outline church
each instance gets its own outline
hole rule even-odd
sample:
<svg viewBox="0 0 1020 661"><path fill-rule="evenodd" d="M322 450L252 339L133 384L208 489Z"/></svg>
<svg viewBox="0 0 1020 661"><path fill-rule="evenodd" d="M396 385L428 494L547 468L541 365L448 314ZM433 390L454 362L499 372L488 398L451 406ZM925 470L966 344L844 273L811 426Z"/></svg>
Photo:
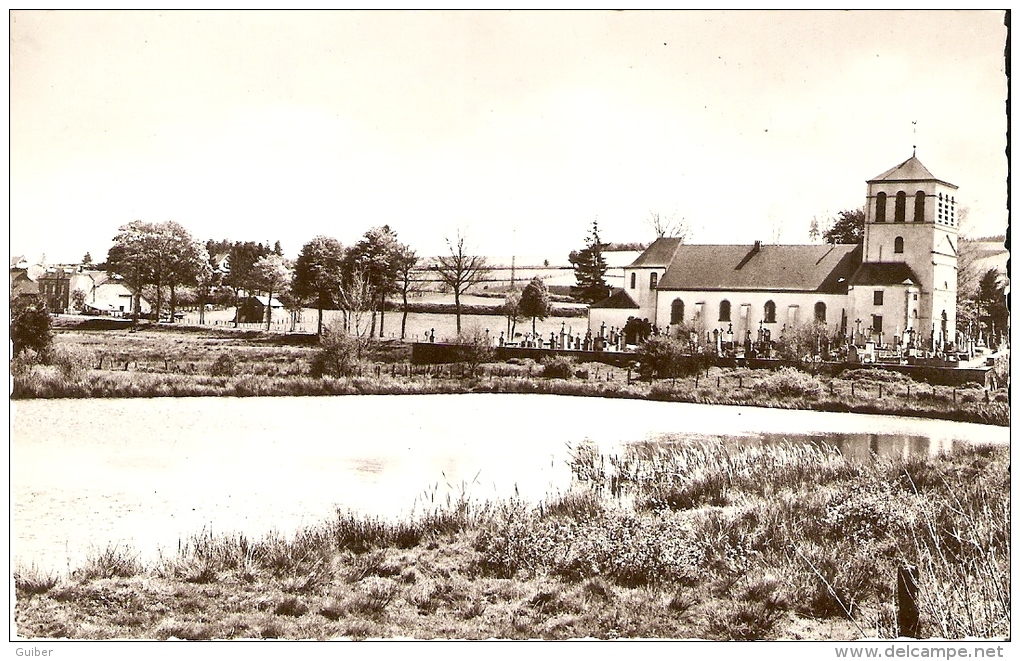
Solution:
<svg viewBox="0 0 1020 661"><path fill-rule="evenodd" d="M940 347L956 338L957 238L956 186L935 176L914 156L868 181L863 244L807 245L689 245L676 238L659 238L624 270L624 288L589 309L589 327L623 326L629 318L645 319L660 329L682 325L697 330L702 337L716 330L739 341L766 332L774 339L782 338L784 330L811 323L823 325L831 336L846 335L859 343L874 342L880 346Z"/></svg>

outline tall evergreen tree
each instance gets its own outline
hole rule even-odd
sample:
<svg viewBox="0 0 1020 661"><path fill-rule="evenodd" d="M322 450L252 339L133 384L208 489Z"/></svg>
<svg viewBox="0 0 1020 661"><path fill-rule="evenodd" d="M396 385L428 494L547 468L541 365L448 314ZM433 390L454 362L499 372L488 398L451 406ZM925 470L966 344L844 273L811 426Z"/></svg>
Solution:
<svg viewBox="0 0 1020 661"><path fill-rule="evenodd" d="M609 296L611 289L606 282L605 275L608 270L608 266L603 254L605 245L599 237L597 219L593 221L591 230L585 240L585 246L582 250L570 252L568 258L574 269L577 284L572 290L572 295L579 300L590 303L599 301Z"/></svg>

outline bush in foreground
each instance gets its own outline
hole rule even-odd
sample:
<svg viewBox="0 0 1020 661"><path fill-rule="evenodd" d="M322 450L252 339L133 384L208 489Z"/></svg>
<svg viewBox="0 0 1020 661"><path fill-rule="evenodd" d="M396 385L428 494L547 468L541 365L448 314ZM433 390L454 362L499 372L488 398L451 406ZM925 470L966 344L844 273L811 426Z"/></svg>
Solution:
<svg viewBox="0 0 1020 661"><path fill-rule="evenodd" d="M316 377L346 377L354 375L360 366L363 347L363 340L334 325L324 330L320 340L319 350L313 357L311 363L311 374Z"/></svg>
<svg viewBox="0 0 1020 661"><path fill-rule="evenodd" d="M566 379L572 378L574 374L574 362L570 359L566 357L554 357L544 362L543 367L542 376L547 378Z"/></svg>
<svg viewBox="0 0 1020 661"><path fill-rule="evenodd" d="M52 341L51 320L45 304L42 300L33 300L28 297L23 296L14 300L11 307L10 341L13 345L14 354L17 355L26 349L30 349L40 354L45 353Z"/></svg>

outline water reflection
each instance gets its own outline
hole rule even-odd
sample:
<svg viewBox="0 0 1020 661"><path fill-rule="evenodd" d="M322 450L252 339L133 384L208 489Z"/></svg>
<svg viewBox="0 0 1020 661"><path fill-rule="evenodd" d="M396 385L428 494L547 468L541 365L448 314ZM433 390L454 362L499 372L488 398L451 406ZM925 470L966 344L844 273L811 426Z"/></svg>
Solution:
<svg viewBox="0 0 1020 661"><path fill-rule="evenodd" d="M657 435L650 440L658 443L681 444L713 441L734 449L745 447L772 447L786 445L809 445L822 449L834 448L848 459L861 462L870 461L877 458L904 459L922 457L933 457L952 450L962 442L949 438L935 438L919 434L889 433L842 433L838 432L784 433L765 432L724 435L715 435L672 433Z"/></svg>
<svg viewBox="0 0 1020 661"><path fill-rule="evenodd" d="M532 395L391 396L278 398L195 398L144 400L63 400L15 402L11 444L12 552L17 562L60 568L78 565L90 548L116 543L130 544L150 558L161 549L172 553L180 540L204 530L257 537L275 529L285 534L332 517L337 507L386 518L398 516L466 494L479 501L517 496L534 502L571 485L570 447L588 441L605 454L622 453L628 444L657 438L660 443L715 439L731 444L812 443L830 445L852 458L931 455L964 442L1008 442L1009 429L940 421L818 412Z"/></svg>

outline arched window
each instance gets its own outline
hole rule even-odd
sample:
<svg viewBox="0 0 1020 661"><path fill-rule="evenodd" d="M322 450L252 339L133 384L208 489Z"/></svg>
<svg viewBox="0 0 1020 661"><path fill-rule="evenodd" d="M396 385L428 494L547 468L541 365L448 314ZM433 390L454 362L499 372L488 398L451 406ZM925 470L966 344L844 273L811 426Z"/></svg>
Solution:
<svg viewBox="0 0 1020 661"><path fill-rule="evenodd" d="M724 300L719 303L719 321L729 321L729 301Z"/></svg>
<svg viewBox="0 0 1020 661"><path fill-rule="evenodd" d="M944 339L947 333L947 326L948 318L947 314L944 309L941 314L941 332Z"/></svg>
<svg viewBox="0 0 1020 661"><path fill-rule="evenodd" d="M652 272L650 275L650 288L654 289L657 285L658 278L658 274L656 272Z"/></svg>
<svg viewBox="0 0 1020 661"><path fill-rule="evenodd" d="M671 310L670 324L676 324L683 323L684 319L684 302L680 299L675 299L672 303Z"/></svg>
<svg viewBox="0 0 1020 661"><path fill-rule="evenodd" d="M904 253L904 240L902 236L897 236L894 240L894 253Z"/></svg>
<svg viewBox="0 0 1020 661"><path fill-rule="evenodd" d="M898 223L905 222L905 191L899 191L896 195L894 215L894 221Z"/></svg>
<svg viewBox="0 0 1020 661"><path fill-rule="evenodd" d="M776 323L776 304L770 300L765 303L764 310L764 323Z"/></svg>
<svg viewBox="0 0 1020 661"><path fill-rule="evenodd" d="M876 213L875 222L885 222L886 218L886 203L887 195L883 192L879 192L876 197Z"/></svg>
<svg viewBox="0 0 1020 661"><path fill-rule="evenodd" d="M914 213L914 222L920 223L925 221L925 193L922 191L917 191L915 196Z"/></svg>
<svg viewBox="0 0 1020 661"><path fill-rule="evenodd" d="M630 284L630 288L635 290L636 286L636 273L632 271L631 275Z"/></svg>
<svg viewBox="0 0 1020 661"><path fill-rule="evenodd" d="M825 323L826 319L826 306L824 302L819 301L815 304L814 309L814 316L816 322Z"/></svg>

